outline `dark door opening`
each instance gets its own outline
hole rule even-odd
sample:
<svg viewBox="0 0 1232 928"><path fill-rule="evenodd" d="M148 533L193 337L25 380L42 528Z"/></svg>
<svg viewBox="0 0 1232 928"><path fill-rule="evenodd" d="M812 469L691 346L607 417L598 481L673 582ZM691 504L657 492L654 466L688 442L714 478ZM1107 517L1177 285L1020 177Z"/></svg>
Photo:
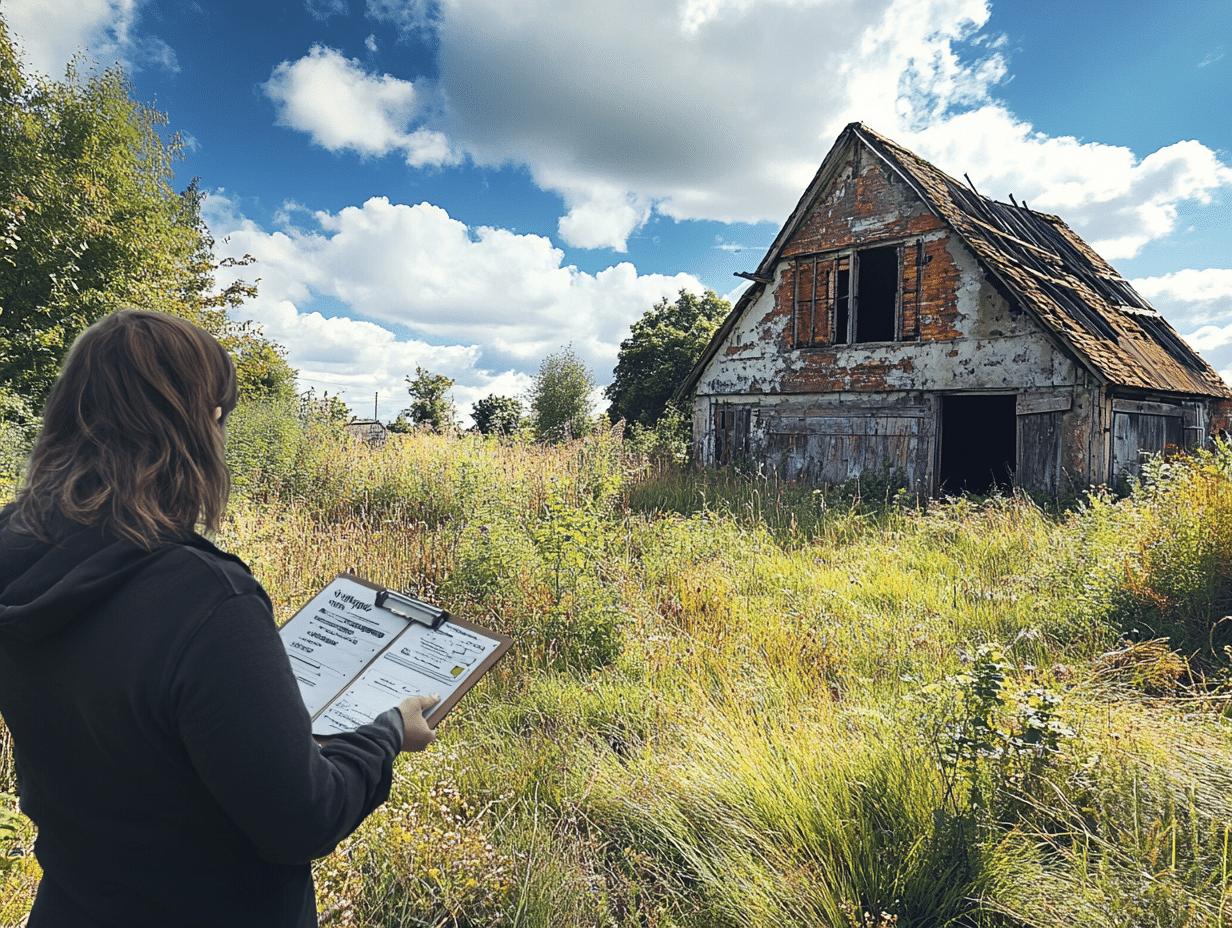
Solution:
<svg viewBox="0 0 1232 928"><path fill-rule="evenodd" d="M717 407L715 411L715 464L721 466L731 464L746 458L748 454L750 415L750 407L746 405L735 406L724 404Z"/></svg>
<svg viewBox="0 0 1232 928"><path fill-rule="evenodd" d="M956 494L963 492L986 495L996 487L1007 489L1011 486L1016 457L1016 395L942 396L941 457L939 475L939 493Z"/></svg>

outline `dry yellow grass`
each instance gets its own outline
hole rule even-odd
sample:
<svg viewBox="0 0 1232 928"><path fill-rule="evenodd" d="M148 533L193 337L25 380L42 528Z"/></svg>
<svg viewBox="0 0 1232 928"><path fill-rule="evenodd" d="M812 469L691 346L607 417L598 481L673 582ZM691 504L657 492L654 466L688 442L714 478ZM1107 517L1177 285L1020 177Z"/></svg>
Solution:
<svg viewBox="0 0 1232 928"><path fill-rule="evenodd" d="M547 447L413 434L378 452L325 435L283 482L254 480L234 501L218 542L245 558L272 595L281 621L343 569L423 594L516 636L516 650L452 716L432 754L404 760L395 799L319 869L323 900L336 924L761 926L860 926L865 910L885 924L1072 924L1096 911L1107 924L1215 926L1221 918L1227 875L1229 745L1218 681L1227 670L1216 606L1232 578L1232 482L1219 456L1177 466L1128 501L1096 496L1071 514L1049 514L1026 499L963 500L917 508L887 494L882 504L820 503L808 489L692 474L654 473L612 435ZM1001 641L1010 666L983 723L1008 739L1020 732L1019 697L1043 687L1061 699L1056 714L1077 734L1032 761L1033 780L1021 777L1026 751L1010 757L970 756L957 788L938 741L975 728L960 709L975 685L964 671L977 644ZM1171 644L1154 646L1150 668L1108 657L1123 630L1146 623ZM919 700L922 688L941 681L952 700ZM1200 698L1178 666L1208 675ZM433 867L430 846L438 838L451 850ZM3 891L18 899L27 884L10 880Z"/></svg>

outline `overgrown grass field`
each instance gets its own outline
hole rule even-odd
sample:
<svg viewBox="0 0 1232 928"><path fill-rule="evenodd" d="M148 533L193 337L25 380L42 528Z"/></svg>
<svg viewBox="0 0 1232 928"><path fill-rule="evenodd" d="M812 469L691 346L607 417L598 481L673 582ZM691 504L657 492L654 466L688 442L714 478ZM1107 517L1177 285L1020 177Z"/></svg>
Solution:
<svg viewBox="0 0 1232 928"><path fill-rule="evenodd" d="M427 435L394 436L382 451L355 444L321 424L301 425L266 410L240 410L232 424L230 450L237 487L219 544L245 558L276 602L280 622L343 569L422 595L515 637L515 649L458 707L429 751L399 760L392 799L316 869L323 924L343 926L748 926L820 928L955 926L1232 926L1229 883L1232 782L1228 677L1232 603L1232 455L1226 450L1152 466L1130 498L1097 493L1061 512L1019 497L918 503L883 480L824 492L744 474L695 473L657 465L610 433L554 447ZM21 923L38 879L30 824L19 817L0 820L0 925ZM0 739L0 791L14 789L7 744Z"/></svg>

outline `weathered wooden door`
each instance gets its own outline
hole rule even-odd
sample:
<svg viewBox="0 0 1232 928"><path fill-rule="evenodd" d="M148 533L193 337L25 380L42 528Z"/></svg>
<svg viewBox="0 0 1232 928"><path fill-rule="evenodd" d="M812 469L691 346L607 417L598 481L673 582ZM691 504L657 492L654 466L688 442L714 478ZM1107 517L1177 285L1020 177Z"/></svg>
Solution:
<svg viewBox="0 0 1232 928"><path fill-rule="evenodd" d="M716 407L715 416L715 465L725 465L747 457L749 453L750 407L746 405L721 404Z"/></svg>
<svg viewBox="0 0 1232 928"><path fill-rule="evenodd" d="M771 470L780 476L791 479L802 478L836 484L864 475L875 476L888 469L898 472L913 489L920 473L923 408L891 409L874 408L852 408L846 416L833 411L824 414L816 412L792 416L776 416L762 422L767 431L766 460Z"/></svg>
<svg viewBox="0 0 1232 928"><path fill-rule="evenodd" d="M1064 475L1062 471L1063 416L1072 407L1072 394L1066 392L1038 394L1019 394L1016 400L1017 430L1017 458L1014 477L1015 486L1028 490L1057 494L1063 489Z"/></svg>
<svg viewBox="0 0 1232 928"><path fill-rule="evenodd" d="M1183 427L1185 410L1181 406L1145 401L1113 400L1113 481L1139 475L1143 454L1176 451L1185 445Z"/></svg>

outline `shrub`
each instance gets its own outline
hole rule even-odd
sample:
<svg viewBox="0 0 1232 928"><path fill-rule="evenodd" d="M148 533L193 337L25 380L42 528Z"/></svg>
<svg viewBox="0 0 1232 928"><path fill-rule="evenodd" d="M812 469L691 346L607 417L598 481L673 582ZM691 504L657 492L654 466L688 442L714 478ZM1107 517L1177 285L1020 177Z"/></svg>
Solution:
<svg viewBox="0 0 1232 928"><path fill-rule="evenodd" d="M609 597L592 592L581 595L574 595L550 609L543 621L541 630L547 667L585 674L613 664L620 655L622 615L618 607Z"/></svg>
<svg viewBox="0 0 1232 928"><path fill-rule="evenodd" d="M630 427L626 443L630 451L677 464L686 464L690 458L692 439L692 418L674 404L668 404L662 416L651 427L636 422Z"/></svg>
<svg viewBox="0 0 1232 928"><path fill-rule="evenodd" d="M593 425L591 395L597 387L592 373L569 345L544 359L534 380L530 398L531 414L538 437L557 441L589 434Z"/></svg>
<svg viewBox="0 0 1232 928"><path fill-rule="evenodd" d="M942 776L945 802L970 841L985 837L981 832L1014 821L1024 808L1023 802L1036 800L1041 774L1060 754L1062 740L1075 734L1059 717L1061 698L1050 689L1038 685L1013 691L1008 674L1017 669L997 644L986 643L974 648L963 671L926 686L922 692L928 712L927 746Z"/></svg>
<svg viewBox="0 0 1232 928"><path fill-rule="evenodd" d="M513 435L521 428L524 418L522 403L514 397L492 395L473 403L472 416L476 427L483 435Z"/></svg>
<svg viewBox="0 0 1232 928"><path fill-rule="evenodd" d="M1092 650L1106 650L1122 639L1168 639L1172 651L1194 655L1200 673L1226 664L1225 646L1232 645L1232 622L1223 620L1232 610L1232 452L1226 448L1188 458L1153 459L1144 466L1144 476L1128 498L1118 499L1105 492L1093 492L1069 518L1066 531L1059 537L1047 581L1056 608L1048 610L1050 629L1065 638L1084 638Z"/></svg>
<svg viewBox="0 0 1232 928"><path fill-rule="evenodd" d="M304 424L300 418L295 401L287 399L240 403L228 418L226 451L228 467L235 487L242 490L279 489L292 482L305 450Z"/></svg>

